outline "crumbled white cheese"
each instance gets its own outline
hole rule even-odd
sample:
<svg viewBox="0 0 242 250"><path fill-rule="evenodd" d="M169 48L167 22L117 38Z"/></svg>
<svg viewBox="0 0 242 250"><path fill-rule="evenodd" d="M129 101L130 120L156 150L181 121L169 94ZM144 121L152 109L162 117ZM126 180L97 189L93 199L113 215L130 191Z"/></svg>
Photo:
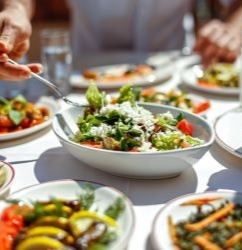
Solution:
<svg viewBox="0 0 242 250"><path fill-rule="evenodd" d="M106 115L113 111L114 110L118 111L120 114L126 117L127 121L132 120L134 124L141 125L146 127L147 131L152 131L154 128L154 117L152 113L150 111L146 110L142 107L135 105L137 106L132 106L130 102L124 102L120 104L109 104L101 109L100 112L101 115Z"/></svg>
<svg viewBox="0 0 242 250"><path fill-rule="evenodd" d="M145 140L142 144L142 146L141 146L137 149L141 152L149 152L147 151L152 152L158 151L157 150L157 149L153 147L152 148L152 143L150 142L145 142Z"/></svg>
<svg viewBox="0 0 242 250"><path fill-rule="evenodd" d="M112 127L103 123L98 127L94 126L93 126L90 131L93 136L95 136L103 138L107 137L107 134L112 131Z"/></svg>
<svg viewBox="0 0 242 250"><path fill-rule="evenodd" d="M174 118L172 114L168 111L169 112L167 112L163 114L161 114L161 117L166 118L164 119L170 120Z"/></svg>

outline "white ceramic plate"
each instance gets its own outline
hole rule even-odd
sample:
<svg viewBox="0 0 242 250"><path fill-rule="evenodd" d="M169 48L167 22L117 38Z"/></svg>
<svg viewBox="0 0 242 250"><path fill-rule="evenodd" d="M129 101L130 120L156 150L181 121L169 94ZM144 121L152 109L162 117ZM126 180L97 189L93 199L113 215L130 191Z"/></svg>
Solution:
<svg viewBox="0 0 242 250"><path fill-rule="evenodd" d="M89 183L92 185L95 190L95 200L90 210L94 210L98 209L98 211L102 212L119 197L123 197L125 204L125 209L122 215L118 219L120 234L117 240L113 243L109 249L115 250L119 250L124 249L127 245L133 231L134 227L134 212L130 201L124 194L117 190L111 187L104 186L100 184L90 182L69 180L59 180L55 181L52 181L40 184L25 188L17 192L16 192L7 198L14 199L18 199L30 204L31 201L46 201L53 197L66 199L70 200L72 199L76 199L78 195L82 193L86 184ZM0 208L2 209L7 205L2 202Z"/></svg>
<svg viewBox="0 0 242 250"><path fill-rule="evenodd" d="M231 110L223 114L216 119L214 126L215 130L216 140L224 149L233 154L241 158L242 158L242 108L238 108Z"/></svg>
<svg viewBox="0 0 242 250"><path fill-rule="evenodd" d="M191 87L197 90L213 94L232 95L240 94L239 93L239 88L226 88L222 87L212 88L199 85L197 82L198 77L202 70L202 66L200 65L196 65L185 69L181 72L181 77L182 81L190 87Z"/></svg>
<svg viewBox="0 0 242 250"><path fill-rule="evenodd" d="M195 206L181 206L182 203L187 202L192 200L208 198L222 198L212 202L213 206L218 206L226 200L230 201L234 201L237 203L242 204L242 194L230 191L227 192L207 192L194 194L190 194L183 196L177 198L167 203L158 213L154 220L152 230L151 236L151 240L152 244L156 250L168 250L175 249L170 235L168 223L168 217L170 216L175 224L180 221L188 218L192 213L197 211ZM211 206L207 206L208 209L211 209Z"/></svg>
<svg viewBox="0 0 242 250"><path fill-rule="evenodd" d="M18 131L4 134L0 134L0 141L12 140L15 139L26 136L41 130L45 128L51 124L54 116L56 112L57 112L59 108L58 105L54 99L50 97L44 97L41 97L35 104L39 106L46 107L50 112L50 114L49 119L42 123L35 126Z"/></svg>
<svg viewBox="0 0 242 250"><path fill-rule="evenodd" d="M15 172L12 166L7 163L0 161L0 166L3 168L1 172L2 176L4 176L4 180L3 184L0 188L0 198L1 198L8 192L14 178Z"/></svg>
<svg viewBox="0 0 242 250"><path fill-rule="evenodd" d="M169 79L172 75L174 69L171 65L153 71L155 72L146 76L141 76L122 81L118 81L102 82L96 81L98 88L104 89L108 89L119 88L128 83L132 83L136 86L148 86L159 82L163 82ZM90 81L84 78L81 74L82 73L77 73L72 75L70 80L71 84L73 87L77 87L84 88L89 86ZM116 71L122 71L127 68L131 66L130 64L119 64L115 65L110 65L91 68L89 69L99 72Z"/></svg>
<svg viewBox="0 0 242 250"><path fill-rule="evenodd" d="M71 107L58 113L53 120L53 129L64 148L79 160L93 167L109 173L121 176L143 179L152 179L167 178L176 176L186 169L189 168L199 160L208 151L214 140L214 133L212 127L206 120L199 116L170 106L146 103L142 103L143 107L155 114L163 113L169 111L175 116L183 113L187 120L192 124L194 131L193 136L204 140L204 144L195 147L155 152L141 152L137 153L131 152L125 152L93 148L73 142L70 138L71 136L67 133L71 130L74 134L79 131L76 124L78 117L83 115L84 108Z"/></svg>

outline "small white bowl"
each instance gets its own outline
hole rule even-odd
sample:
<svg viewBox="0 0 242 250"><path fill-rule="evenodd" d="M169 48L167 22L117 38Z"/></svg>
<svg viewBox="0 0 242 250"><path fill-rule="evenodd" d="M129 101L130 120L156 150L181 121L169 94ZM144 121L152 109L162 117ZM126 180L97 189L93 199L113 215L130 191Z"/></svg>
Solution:
<svg viewBox="0 0 242 250"><path fill-rule="evenodd" d="M192 194L185 195L174 199L169 202L165 205L161 209L156 216L153 223L151 235L151 241L153 246L155 250L168 250L175 249L170 235L168 222L168 218L170 215L174 224L183 220L187 219L191 214L196 212L197 210L196 206L181 206L183 203L194 200L198 199L202 199L219 198L212 202L213 206L219 207L225 200L230 201L234 201L234 202L242 205L242 194L232 191L218 192L208 192ZM208 206L208 210L212 208Z"/></svg>
<svg viewBox="0 0 242 250"><path fill-rule="evenodd" d="M12 166L5 162L1 161L0 162L0 166L3 168L5 179L2 186L0 188L0 198L4 197L6 194L7 196L7 194L9 190L15 175L15 172Z"/></svg>
<svg viewBox="0 0 242 250"><path fill-rule="evenodd" d="M199 146L181 149L163 151L153 152L141 152L137 153L131 152L125 152L92 148L87 146L81 145L70 140L67 135L68 126L74 133L78 131L76 123L79 116L83 115L83 108L77 107L71 107L60 112L61 115L66 122L66 124L55 116L53 123L53 129L64 148L68 151L75 157L81 161L93 167L110 173L116 175L134 178L151 179L155 179L173 177L179 175L183 171L193 165L208 151L214 140L214 132L212 127L204 118L186 111L173 107L157 104L144 103L139 104L154 114L163 113L169 111L176 117L181 113L185 116L188 121L192 124L194 132L193 136L203 139L205 143Z"/></svg>
<svg viewBox="0 0 242 250"><path fill-rule="evenodd" d="M12 194L7 198L12 199L16 199L24 202L30 204L34 201L47 201L51 198L60 198L68 200L76 199L78 195L82 193L86 184L90 184L94 188L95 198L94 203L89 210L102 212L118 198L122 198L124 201L125 209L117 220L119 226L119 230L118 238L112 243L108 249L113 250L124 250L127 246L134 229L135 217L132 203L124 194L115 188L92 182L65 179L63 180L59 180L47 182L31 186L18 191ZM6 206L6 202L0 202L0 213Z"/></svg>

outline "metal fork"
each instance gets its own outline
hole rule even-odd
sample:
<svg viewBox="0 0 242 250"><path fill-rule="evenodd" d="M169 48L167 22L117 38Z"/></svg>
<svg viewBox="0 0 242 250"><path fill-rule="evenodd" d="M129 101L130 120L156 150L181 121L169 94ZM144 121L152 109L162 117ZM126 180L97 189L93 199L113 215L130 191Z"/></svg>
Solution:
<svg viewBox="0 0 242 250"><path fill-rule="evenodd" d="M46 79L33 72L31 72L32 77L39 80L39 81L43 83L49 87L57 93L62 100L68 104L78 107L87 107L88 105L83 104L75 102L74 102L62 94L58 87L57 86ZM12 64L16 65L20 65L18 63L9 58L8 61L9 62Z"/></svg>

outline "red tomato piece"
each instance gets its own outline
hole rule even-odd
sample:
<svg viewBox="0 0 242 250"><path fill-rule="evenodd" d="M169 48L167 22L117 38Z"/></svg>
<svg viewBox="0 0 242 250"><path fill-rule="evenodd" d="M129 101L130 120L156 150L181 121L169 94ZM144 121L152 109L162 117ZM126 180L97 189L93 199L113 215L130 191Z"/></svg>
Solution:
<svg viewBox="0 0 242 250"><path fill-rule="evenodd" d="M204 102L199 104L193 108L193 112L196 113L200 113L206 110L211 107L210 101L206 101Z"/></svg>
<svg viewBox="0 0 242 250"><path fill-rule="evenodd" d="M98 149L102 148L101 145L101 143L100 142L96 142L86 141L87 142L82 142L79 144L86 146L88 146L94 148L100 148Z"/></svg>
<svg viewBox="0 0 242 250"><path fill-rule="evenodd" d="M24 118L21 123L20 125L22 128L26 128L30 127L31 120L28 118Z"/></svg>
<svg viewBox="0 0 242 250"><path fill-rule="evenodd" d="M13 123L10 119L10 118L4 115L0 115L0 127L7 128L9 128L13 126Z"/></svg>
<svg viewBox="0 0 242 250"><path fill-rule="evenodd" d="M211 88L218 88L220 87L216 84L208 82L204 80L198 80L198 85Z"/></svg>
<svg viewBox="0 0 242 250"><path fill-rule="evenodd" d="M136 148L134 148L128 151L129 152L141 152Z"/></svg>
<svg viewBox="0 0 242 250"><path fill-rule="evenodd" d="M184 134L189 135L191 136L193 131L192 125L185 119L183 119L177 124L177 128L183 132Z"/></svg>

